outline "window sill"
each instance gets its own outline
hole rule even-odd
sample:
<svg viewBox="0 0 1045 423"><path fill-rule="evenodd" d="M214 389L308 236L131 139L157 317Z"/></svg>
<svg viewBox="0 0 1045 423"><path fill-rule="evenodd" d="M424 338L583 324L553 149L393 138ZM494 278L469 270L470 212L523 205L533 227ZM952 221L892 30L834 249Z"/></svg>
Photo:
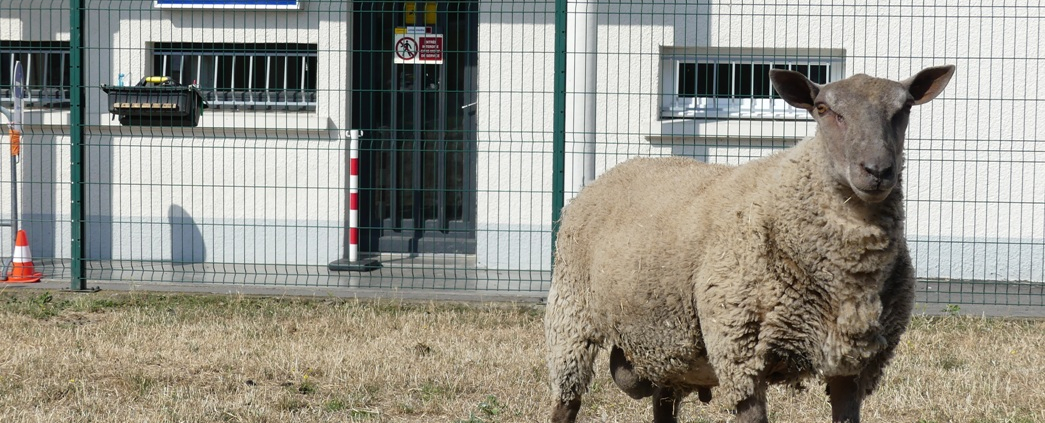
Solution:
<svg viewBox="0 0 1045 423"><path fill-rule="evenodd" d="M250 111L265 111L269 110L276 111L286 111L290 112L301 111L315 111L317 106L315 102L261 102L239 101L231 101L215 102L213 101L208 103L209 108L213 110L223 110L227 111L231 110Z"/></svg>
<svg viewBox="0 0 1045 423"><path fill-rule="evenodd" d="M812 117L807 112L796 110L781 111L779 110L749 110L745 111L724 109L705 109L675 110L667 109L660 112L660 120L667 120L685 119L704 120L780 120L811 121Z"/></svg>
<svg viewBox="0 0 1045 423"><path fill-rule="evenodd" d="M289 127L279 128L225 127L212 126L186 127L136 126L110 125L106 122L100 125L90 124L84 126L84 133L89 136L136 137L147 137L158 143L169 142L176 139L198 139L213 143L227 142L239 139L273 139L309 141L329 141L343 139L345 130L334 128L318 128L314 129ZM67 122L58 124L39 124L23 125L23 137L46 136L70 136L70 128ZM6 134L9 128L6 123L0 125L0 131ZM43 143L51 146L55 144Z"/></svg>

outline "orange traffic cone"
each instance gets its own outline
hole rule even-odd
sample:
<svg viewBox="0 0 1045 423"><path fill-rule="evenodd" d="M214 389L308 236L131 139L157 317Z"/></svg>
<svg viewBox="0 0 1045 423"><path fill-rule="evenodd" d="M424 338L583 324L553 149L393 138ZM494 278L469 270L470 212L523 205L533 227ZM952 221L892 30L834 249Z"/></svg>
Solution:
<svg viewBox="0 0 1045 423"><path fill-rule="evenodd" d="M30 283L40 281L42 274L34 271L30 249L28 243L26 234L24 230L19 230L17 233L14 251L12 259L12 267L6 282L15 283Z"/></svg>

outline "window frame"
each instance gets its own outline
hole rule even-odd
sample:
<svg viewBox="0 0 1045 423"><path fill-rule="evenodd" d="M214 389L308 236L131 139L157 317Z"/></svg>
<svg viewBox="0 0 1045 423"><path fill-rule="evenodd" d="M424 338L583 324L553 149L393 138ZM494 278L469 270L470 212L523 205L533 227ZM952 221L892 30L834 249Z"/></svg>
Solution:
<svg viewBox="0 0 1045 423"><path fill-rule="evenodd" d="M311 111L316 111L318 90L318 45L298 43L181 43L152 43L152 74L173 77L177 83L198 85L210 107L217 109ZM282 70L282 79L275 76ZM228 72L222 68L232 68Z"/></svg>
<svg viewBox="0 0 1045 423"><path fill-rule="evenodd" d="M70 72L69 67L70 45L69 41L40 41L0 40L0 77L0 103L5 107L12 107L13 100L10 83L14 70L15 61L21 61L26 81L24 104L26 108L48 108L67 109L71 107L70 96ZM57 67L51 62L55 55L58 59Z"/></svg>
<svg viewBox="0 0 1045 423"><path fill-rule="evenodd" d="M794 108L779 98L769 85L769 95L755 94L757 83L754 66L766 66L770 69L786 67L807 66L806 75L810 65L826 67L826 83L842 79L845 73L845 49L745 48L685 47L662 46L660 51L661 85L661 100L658 116L659 120L694 119L721 120L726 119L761 119L806 120L812 119L806 111ZM700 67L714 67L720 71L725 67L729 69L730 75L727 84L730 94L723 96L701 96L702 89L706 93L709 87L722 88L722 80L706 80L702 85ZM753 94L737 95L737 82L735 78L741 66L752 66L749 73L752 78L749 91ZM683 65L693 65L693 81L683 80ZM768 85L768 76L764 80Z"/></svg>

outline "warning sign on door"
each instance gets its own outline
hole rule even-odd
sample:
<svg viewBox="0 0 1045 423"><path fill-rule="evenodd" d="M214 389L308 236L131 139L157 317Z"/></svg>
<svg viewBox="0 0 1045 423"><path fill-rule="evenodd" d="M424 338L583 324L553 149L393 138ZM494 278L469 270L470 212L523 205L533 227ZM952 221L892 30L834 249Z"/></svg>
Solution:
<svg viewBox="0 0 1045 423"><path fill-rule="evenodd" d="M444 43L442 34L407 33L405 34L396 34L394 47L395 51L394 58L394 63L399 64L443 64L443 49Z"/></svg>
<svg viewBox="0 0 1045 423"><path fill-rule="evenodd" d="M414 37L406 36L398 36L397 34L395 48L396 63L409 63L417 57L418 51L418 45Z"/></svg>
<svg viewBox="0 0 1045 423"><path fill-rule="evenodd" d="M439 35L427 35L419 38L419 50L418 59L423 62L428 63L441 64L443 60L443 39L441 34Z"/></svg>

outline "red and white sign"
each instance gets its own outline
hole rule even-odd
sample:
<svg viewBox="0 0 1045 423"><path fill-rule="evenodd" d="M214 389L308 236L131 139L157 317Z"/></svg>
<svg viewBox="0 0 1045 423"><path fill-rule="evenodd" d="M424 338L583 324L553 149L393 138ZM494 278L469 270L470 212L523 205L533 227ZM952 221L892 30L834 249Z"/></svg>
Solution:
<svg viewBox="0 0 1045 423"><path fill-rule="evenodd" d="M395 52L395 63L410 63L417 58L418 52L418 45L416 40L414 37L403 35L396 35Z"/></svg>
<svg viewBox="0 0 1045 423"><path fill-rule="evenodd" d="M443 64L444 40L442 34L430 34L408 33L406 34L396 34L395 39L395 46L394 63L399 64Z"/></svg>

